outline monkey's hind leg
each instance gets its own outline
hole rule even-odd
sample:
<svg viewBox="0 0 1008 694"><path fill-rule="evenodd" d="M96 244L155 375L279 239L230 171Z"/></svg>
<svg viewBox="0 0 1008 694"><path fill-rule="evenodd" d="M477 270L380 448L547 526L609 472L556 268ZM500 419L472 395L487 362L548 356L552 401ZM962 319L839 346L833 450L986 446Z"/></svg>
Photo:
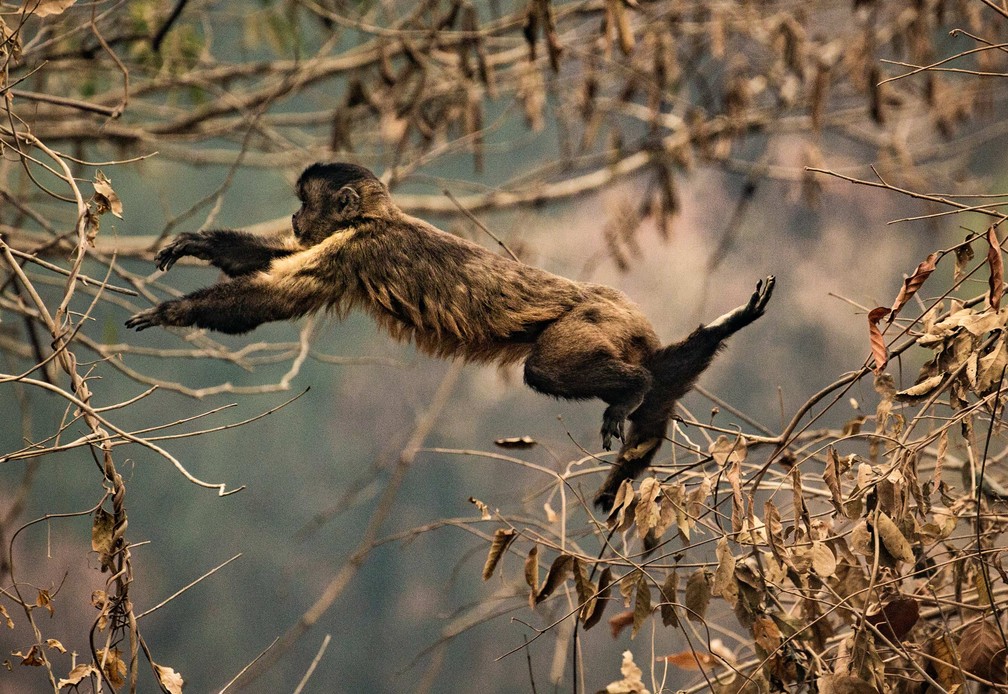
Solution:
<svg viewBox="0 0 1008 694"><path fill-rule="evenodd" d="M541 393L567 399L583 399L598 398L609 404L604 413L601 431L603 447L610 451L613 437L624 440L624 421L641 403L652 382L652 375L646 368L627 359L607 334L603 326L573 315L568 315L549 326L538 338L524 366L524 378L527 385Z"/></svg>

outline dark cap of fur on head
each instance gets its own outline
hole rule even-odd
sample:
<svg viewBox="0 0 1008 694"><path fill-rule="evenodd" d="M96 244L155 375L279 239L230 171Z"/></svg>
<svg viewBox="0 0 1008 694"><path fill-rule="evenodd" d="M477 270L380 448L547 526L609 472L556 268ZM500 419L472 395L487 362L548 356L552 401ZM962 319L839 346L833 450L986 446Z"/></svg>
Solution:
<svg viewBox="0 0 1008 694"><path fill-rule="evenodd" d="M324 181L334 189L338 189L345 185L364 180L377 180L374 174L365 167L349 163L337 162L339 163L316 163L306 168L299 178L298 187L305 181L311 179L320 179Z"/></svg>

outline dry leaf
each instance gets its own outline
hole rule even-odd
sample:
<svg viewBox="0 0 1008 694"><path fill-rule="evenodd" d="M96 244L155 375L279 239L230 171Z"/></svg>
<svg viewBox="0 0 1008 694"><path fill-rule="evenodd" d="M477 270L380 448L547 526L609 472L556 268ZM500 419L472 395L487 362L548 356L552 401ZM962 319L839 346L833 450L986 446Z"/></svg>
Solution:
<svg viewBox="0 0 1008 694"><path fill-rule="evenodd" d="M944 378L944 373L939 373L924 379L918 383L906 389L896 392L894 396L896 400L907 402L912 402L929 395L941 384Z"/></svg>
<svg viewBox="0 0 1008 694"><path fill-rule="evenodd" d="M26 12L34 15L38 17L44 17L62 14L67 9L73 5L76 0L25 0L22 6L22 12Z"/></svg>
<svg viewBox="0 0 1008 694"><path fill-rule="evenodd" d="M641 481L639 491L640 496L635 509L635 522L640 539L644 538L652 528L656 526L660 520L661 514L656 500L661 493L661 484L655 477L649 477Z"/></svg>
<svg viewBox="0 0 1008 694"><path fill-rule="evenodd" d="M888 320L892 323L896 314L919 289L936 268L936 264L938 256L938 253L931 253L924 261L920 263L912 275L904 280L904 284L899 293L891 308Z"/></svg>
<svg viewBox="0 0 1008 694"><path fill-rule="evenodd" d="M650 588L647 577L641 573L636 586L636 594L633 611L633 618L631 635L631 639L635 638L640 628L651 613L651 599Z"/></svg>
<svg viewBox="0 0 1008 694"><path fill-rule="evenodd" d="M47 647L58 651L61 653L65 653L68 651L66 649L59 640L50 638L46 642Z"/></svg>
<svg viewBox="0 0 1008 694"><path fill-rule="evenodd" d="M608 620L609 622L612 638L618 638L620 634L625 628L633 623L634 615L634 610L626 610L615 615Z"/></svg>
<svg viewBox="0 0 1008 694"><path fill-rule="evenodd" d="M574 557L567 554L561 554L554 560L549 569L545 580L535 599L537 605L547 598L566 580L567 576L571 573Z"/></svg>
<svg viewBox="0 0 1008 694"><path fill-rule="evenodd" d="M711 595L710 575L701 567L695 571L689 578L686 585L684 603L687 610L687 615L692 621L703 622L706 611Z"/></svg>
<svg viewBox="0 0 1008 694"><path fill-rule="evenodd" d="M36 601L36 607L45 607L49 612L51 617L54 615L54 606L52 601L53 599L49 591L44 589L39 589Z"/></svg>
<svg viewBox="0 0 1008 694"><path fill-rule="evenodd" d="M880 610L865 615L865 621L877 628L884 638L891 642L896 643L902 641L919 619L919 606L917 600L909 596L900 596L888 601Z"/></svg>
<svg viewBox="0 0 1008 694"><path fill-rule="evenodd" d="M678 577L677 572L674 568L667 576L661 588L661 593L662 601L660 605L660 610L662 622L664 626L678 627L679 623L674 604L677 598L678 584Z"/></svg>
<svg viewBox="0 0 1008 694"><path fill-rule="evenodd" d="M735 580L735 572L736 560L730 549L727 536L722 536L718 542L716 550L718 565L714 573L711 590L711 594L725 599L728 604L734 607L738 597L738 586Z"/></svg>
<svg viewBox="0 0 1008 694"><path fill-rule="evenodd" d="M484 581L489 579L492 575L504 552L517 536L517 532L513 529L509 528L499 528L494 533L491 545L482 573L482 577Z"/></svg>
<svg viewBox="0 0 1008 694"><path fill-rule="evenodd" d="M20 665L35 667L39 667L45 664L45 658L41 648L38 644L33 644L26 654L20 651L15 651L11 653L14 656L21 658Z"/></svg>
<svg viewBox="0 0 1008 694"><path fill-rule="evenodd" d="M8 612L4 605L0 604L0 614L5 620L6 624L9 629L14 629L15 625Z"/></svg>
<svg viewBox="0 0 1008 694"><path fill-rule="evenodd" d="M596 597L596 589L593 583L589 580L587 569L581 561L576 558L573 561L573 573L576 593L578 598L578 604L581 606L580 611L582 622L594 612Z"/></svg>
<svg viewBox="0 0 1008 694"><path fill-rule="evenodd" d="M987 262L990 269L988 302L995 311L999 310L1001 298L1004 292L1003 275L1003 261L999 242L993 225L988 228L987 239L989 245L987 257Z"/></svg>
<svg viewBox="0 0 1008 694"><path fill-rule="evenodd" d="M613 582L611 568L607 566L602 572L600 576L598 585L599 589L599 593L594 603L592 611L584 617L583 625L585 630L588 630L600 621L606 607Z"/></svg>
<svg viewBox="0 0 1008 694"><path fill-rule="evenodd" d="M102 214L107 211L111 211L113 215L120 219L122 218L123 206L121 201L111 186L111 181L104 175L102 171L98 170L92 183L95 193L94 197L97 207L97 213Z"/></svg>
<svg viewBox="0 0 1008 694"><path fill-rule="evenodd" d="M962 633L959 644L959 662L964 670L978 677L999 684L1006 684L1006 652L998 626L990 620L985 619L967 626Z"/></svg>
<svg viewBox="0 0 1008 694"><path fill-rule="evenodd" d="M156 664L152 662L154 668L161 686L171 694L182 694L182 690L184 681L180 674L169 667Z"/></svg>
<svg viewBox="0 0 1008 694"><path fill-rule="evenodd" d="M870 342L875 364L874 370L877 375L881 374L887 363L888 359L887 347L884 339L878 326L878 322L889 313L889 309L885 307L877 307L869 312L868 317Z"/></svg>
<svg viewBox="0 0 1008 694"><path fill-rule="evenodd" d="M115 688L121 687L125 683L125 679L127 674L127 664L121 659L119 648L111 648L109 649L98 649L97 654L99 664L103 664L103 670L111 685Z"/></svg>
<svg viewBox="0 0 1008 694"><path fill-rule="evenodd" d="M481 520L491 520L492 516L487 505L483 502L474 497L469 497L468 501L477 507L480 512Z"/></svg>
<svg viewBox="0 0 1008 694"><path fill-rule="evenodd" d="M686 650L657 658L656 662L665 662L685 671L698 671L709 668L715 665L719 662L717 658L708 653L690 650Z"/></svg>
<svg viewBox="0 0 1008 694"><path fill-rule="evenodd" d="M883 512L879 512L875 526L881 541L885 548L894 558L913 563L914 557L911 545L889 516Z"/></svg>
<svg viewBox="0 0 1008 694"><path fill-rule="evenodd" d="M97 676L100 674L97 668L91 663L83 663L77 665L71 669L66 678L60 679L56 687L61 690L66 686L76 686L92 675Z"/></svg>

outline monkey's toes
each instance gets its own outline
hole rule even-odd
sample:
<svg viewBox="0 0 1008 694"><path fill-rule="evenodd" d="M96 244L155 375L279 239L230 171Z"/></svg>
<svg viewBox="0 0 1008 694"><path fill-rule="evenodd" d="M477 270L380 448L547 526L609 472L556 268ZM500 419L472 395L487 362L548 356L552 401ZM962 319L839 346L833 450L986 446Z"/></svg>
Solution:
<svg viewBox="0 0 1008 694"><path fill-rule="evenodd" d="M603 418L603 422L601 431L603 448L607 451L611 450L613 436L622 442L624 439L624 419L621 417L616 417L606 414Z"/></svg>
<svg viewBox="0 0 1008 694"><path fill-rule="evenodd" d="M158 316L156 309L148 309L134 315L125 321L126 328L134 329L138 332L150 327L160 325L161 321Z"/></svg>

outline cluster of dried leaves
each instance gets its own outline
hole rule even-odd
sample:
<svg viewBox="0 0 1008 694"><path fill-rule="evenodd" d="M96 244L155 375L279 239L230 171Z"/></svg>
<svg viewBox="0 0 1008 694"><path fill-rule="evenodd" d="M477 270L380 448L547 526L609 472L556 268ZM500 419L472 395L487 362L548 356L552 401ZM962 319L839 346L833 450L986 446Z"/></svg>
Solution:
<svg viewBox="0 0 1008 694"><path fill-rule="evenodd" d="M1003 292L1002 249L994 226L981 236L989 253L971 267L973 236L950 250L933 253L906 280L892 307L869 312L874 364L838 380L807 403L784 432L775 436L762 432L729 435L722 427L689 421L709 438L705 449L690 441L681 425L673 436L681 451L637 484L623 483L604 525L576 541L559 534L556 520L528 525L512 522L495 533L482 576L488 580L508 551L525 554L523 577L533 609L553 598L547 622L577 621L582 630L592 629L608 609L626 608L608 619L615 639L628 627L631 640L651 623L680 631L689 649L659 657L657 662L704 674L703 685L719 692L875 692L964 691L968 682L1005 687L1008 641L1001 608L1008 585L1003 552L1008 494L1002 482L1008 443L1004 430L1007 312L998 305ZM860 414L836 429L810 429L860 379L872 378L879 399L872 415ZM916 382L900 390L884 368L891 355L923 362ZM955 298L969 277L987 269L988 292L972 298ZM956 259L949 288L936 288L928 280L946 257ZM912 320L895 317L926 288L935 293ZM877 324L885 314L900 333L888 346ZM626 678L607 691L644 691L643 685L627 689ZM737 627L728 629L722 615L733 612ZM601 547L594 556L587 548L591 537ZM539 564L552 554L544 579ZM771 451L755 463L752 450ZM813 406L826 406L803 422Z"/></svg>

